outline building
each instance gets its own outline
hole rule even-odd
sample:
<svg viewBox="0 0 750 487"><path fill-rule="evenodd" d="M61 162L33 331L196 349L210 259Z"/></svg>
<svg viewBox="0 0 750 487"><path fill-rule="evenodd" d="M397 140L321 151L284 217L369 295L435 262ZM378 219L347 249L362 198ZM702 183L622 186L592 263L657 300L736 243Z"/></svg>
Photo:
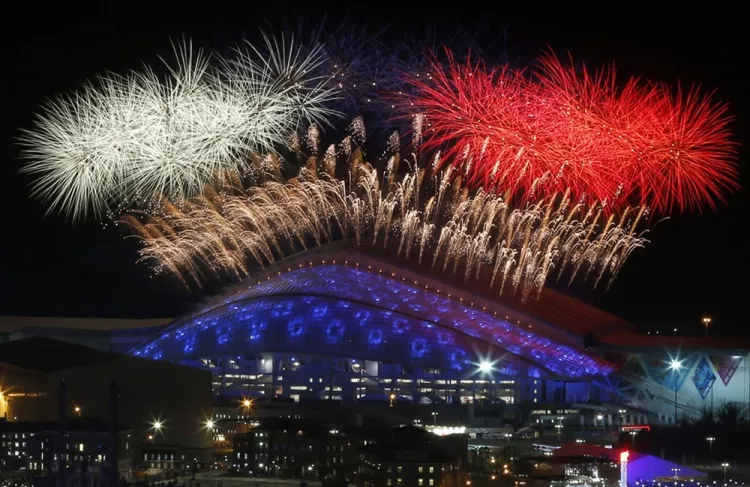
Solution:
<svg viewBox="0 0 750 487"><path fill-rule="evenodd" d="M157 442L148 442L140 446L133 461L134 465L134 470L152 475L188 474L195 471L208 470L214 462L214 451L208 448L188 448L181 445Z"/></svg>
<svg viewBox="0 0 750 487"><path fill-rule="evenodd" d="M452 435L445 437L440 437L416 427L401 427L388 430L378 435L370 435L368 444L359 449L360 454L356 478L358 487L419 486L448 487L462 485L462 478L465 474L467 443L463 435Z"/></svg>
<svg viewBox="0 0 750 487"><path fill-rule="evenodd" d="M489 294L491 273L469 281L439 274L426 267L380 255L376 250L353 249L343 241L298 254L255 273L241 284L164 327L156 322L120 322L124 329L107 329L109 343L99 347L114 350L133 345L132 355L209 370L215 394L236 399L283 398L301 404L326 398L348 403L419 404L432 408L455 403L478 405L473 418L481 428L480 417L489 406L497 407L497 418L483 418L487 426L506 417L528 418L553 429L560 420L568 426L611 428L642 423L674 423L678 418L696 416L704 409L726 402L737 404L745 417L750 417L750 342L739 339L668 337L638 334L634 325L550 288L525 300L517 296ZM19 322L5 318L5 329L15 325L16 331L5 336L10 340L22 333L42 333L51 327L50 320ZM69 332L63 322L55 333L72 341L85 341L96 325L74 324L76 333ZM221 411L216 414L234 415L237 411ZM441 421L447 417L443 412L434 419Z"/></svg>
<svg viewBox="0 0 750 487"><path fill-rule="evenodd" d="M246 282L178 320L159 336L133 350L133 355L186 364L212 371L214 391L246 397L283 396L302 402L305 398L329 398L352 401L380 398L424 404L454 403L505 403L511 416L517 404L601 404L603 408L589 414L593 422L620 419L624 407L631 421L673 423L677 416L696 414L712 400L736 402L747 413L750 390L748 369L750 344L735 340L653 337L636 334L634 325L553 290L544 289L538 299L487 295L487 284L460 281L449 284L428 270L335 244L294 256L253 275Z"/></svg>
<svg viewBox="0 0 750 487"><path fill-rule="evenodd" d="M581 348L580 339L544 323L533 321L515 311L436 281L355 253L338 253L300 256L271 269L255 277L255 283L224 295L204 308L175 322L162 336L133 350L134 355L195 365L213 371L215 391L251 396L282 395L299 401L306 397L331 398L345 401L395 395L395 399L423 403L459 401L465 403L480 401L511 404L541 398L543 381L561 378L582 381L614 372L617 366Z"/></svg>
<svg viewBox="0 0 750 487"><path fill-rule="evenodd" d="M146 441L149 435L156 436L156 440L178 443L186 447L207 447L211 445L211 433L205 429L205 420L211 416L211 374L203 370L98 350L75 344L44 338L29 338L0 344L0 389L2 393L1 414L11 422L52 422L60 420L61 415L84 419L89 418L110 422L113 416L112 385L116 388L119 423L132 429L134 445ZM154 425L158 420L160 427L155 430Z"/></svg>
<svg viewBox="0 0 750 487"><path fill-rule="evenodd" d="M236 471L255 475L316 480L331 476L341 478L353 478L356 468L358 448L367 442L360 437L346 435L339 430L317 423L302 420L285 418L266 419L245 435L239 435L234 438L233 459L232 465Z"/></svg>
<svg viewBox="0 0 750 487"><path fill-rule="evenodd" d="M113 319L91 318L30 317L12 316L0 316L0 343L28 338L43 337L78 344L105 351L124 353L163 330L169 323L171 319Z"/></svg>
<svg viewBox="0 0 750 487"><path fill-rule="evenodd" d="M57 422L23 422L0 419L0 470L23 471L30 476L41 476L57 471L62 464L72 473L94 476L104 476L110 452L111 430L109 425L103 421L86 419L72 419L63 427ZM119 427L117 433L118 457L118 471L121 477L128 479L132 477L132 460L133 446L132 431ZM64 444L59 440L64 437Z"/></svg>

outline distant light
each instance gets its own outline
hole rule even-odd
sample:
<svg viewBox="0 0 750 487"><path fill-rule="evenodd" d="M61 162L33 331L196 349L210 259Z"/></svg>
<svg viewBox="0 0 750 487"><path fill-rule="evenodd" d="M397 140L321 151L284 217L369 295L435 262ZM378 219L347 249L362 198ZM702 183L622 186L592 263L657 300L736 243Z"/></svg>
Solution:
<svg viewBox="0 0 750 487"><path fill-rule="evenodd" d="M207 429L211 429L214 428L215 423L210 419L206 421L206 427Z"/></svg>
<svg viewBox="0 0 750 487"><path fill-rule="evenodd" d="M682 368L682 364L681 361L674 359L673 358L670 362L669 367L671 370L676 371L680 370Z"/></svg>
<svg viewBox="0 0 750 487"><path fill-rule="evenodd" d="M152 424L154 430L159 430L163 427L163 423L161 421L157 420Z"/></svg>
<svg viewBox="0 0 750 487"><path fill-rule="evenodd" d="M483 360L479 363L478 368L479 372L484 373L482 374L487 374L491 373L494 369L494 363L489 361Z"/></svg>

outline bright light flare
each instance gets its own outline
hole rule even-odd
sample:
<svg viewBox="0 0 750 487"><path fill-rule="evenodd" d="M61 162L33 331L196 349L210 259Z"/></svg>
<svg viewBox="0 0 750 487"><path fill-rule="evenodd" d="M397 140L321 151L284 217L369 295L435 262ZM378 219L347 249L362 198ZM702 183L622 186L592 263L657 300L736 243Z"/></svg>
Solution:
<svg viewBox="0 0 750 487"><path fill-rule="evenodd" d="M491 361L487 360L484 360L480 361L477 367L478 372L479 372L484 375L487 375L491 373L495 370L495 363Z"/></svg>
<svg viewBox="0 0 750 487"><path fill-rule="evenodd" d="M671 359L669 365L669 369L673 371L679 371L682 367L682 362L679 360L675 359Z"/></svg>

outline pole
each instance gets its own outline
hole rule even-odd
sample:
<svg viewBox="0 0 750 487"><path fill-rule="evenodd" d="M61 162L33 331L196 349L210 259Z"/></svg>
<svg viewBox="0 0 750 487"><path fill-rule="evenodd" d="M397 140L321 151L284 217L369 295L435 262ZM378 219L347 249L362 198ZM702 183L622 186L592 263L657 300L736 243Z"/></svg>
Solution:
<svg viewBox="0 0 750 487"><path fill-rule="evenodd" d="M109 481L111 487L115 487L118 485L119 477L118 465L119 461L119 436L118 425L119 421L118 400L118 393L116 381L112 379L110 386L111 417L110 440L108 459L109 465Z"/></svg>
<svg viewBox="0 0 750 487"><path fill-rule="evenodd" d="M67 467L65 459L66 449L67 427L67 386L64 378L60 383L58 394L58 414L59 426L57 451L59 459L57 465L58 472L57 481L58 487L63 487L67 484L65 480Z"/></svg>
<svg viewBox="0 0 750 487"><path fill-rule="evenodd" d="M677 425L677 381L674 369L673 372L674 394L674 424Z"/></svg>

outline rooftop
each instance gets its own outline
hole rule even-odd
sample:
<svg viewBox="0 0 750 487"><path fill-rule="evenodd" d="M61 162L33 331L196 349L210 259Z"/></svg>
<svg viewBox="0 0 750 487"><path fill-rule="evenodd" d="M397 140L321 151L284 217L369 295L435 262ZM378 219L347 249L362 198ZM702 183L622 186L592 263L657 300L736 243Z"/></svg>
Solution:
<svg viewBox="0 0 750 487"><path fill-rule="evenodd" d="M17 316L0 316L0 332L7 333L18 331L24 328L63 328L88 330L112 331L117 330L162 326L170 322L172 318L138 319L87 318L65 317L39 317Z"/></svg>
<svg viewBox="0 0 750 487"><path fill-rule="evenodd" d="M0 433L29 433L56 432L60 430L60 422L38 422L16 421L9 421L0 417ZM95 432L102 433L110 431L110 425L100 420L91 418L68 418L66 426L67 431L82 432ZM131 429L124 426L119 426L118 431L128 431Z"/></svg>
<svg viewBox="0 0 750 487"><path fill-rule="evenodd" d="M89 347L43 337L33 337L0 344L0 363L4 363L21 368L46 373L51 373L63 370L126 358L126 356L97 350Z"/></svg>

